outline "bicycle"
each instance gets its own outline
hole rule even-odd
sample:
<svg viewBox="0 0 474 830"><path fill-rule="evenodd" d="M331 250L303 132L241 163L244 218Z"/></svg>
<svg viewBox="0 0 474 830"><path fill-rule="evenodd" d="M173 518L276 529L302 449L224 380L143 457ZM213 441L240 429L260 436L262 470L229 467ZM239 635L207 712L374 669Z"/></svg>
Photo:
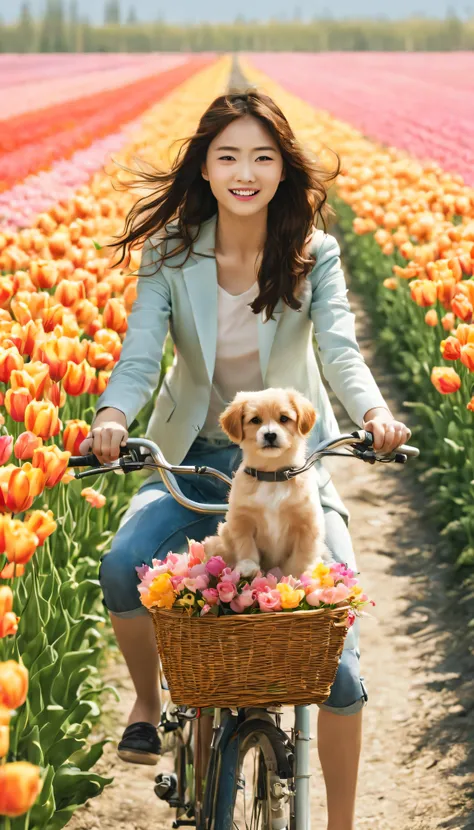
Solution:
<svg viewBox="0 0 474 830"><path fill-rule="evenodd" d="M310 830L310 705L294 705L294 723L288 732L282 728L282 707L278 705L240 709L218 708L208 711L195 707L174 705L171 699L164 705L159 728L163 737L163 754L174 754L174 771L169 774L159 773L155 780L155 794L176 810L173 828L192 826L200 830L258 830ZM147 438L130 438L116 461L102 466L94 454L70 457L69 466L91 468L75 474L77 479L110 472L130 472L143 469L159 469L167 489L180 504L200 513L226 514L229 505L200 503L186 498L179 487L174 474L211 475L231 486L232 480L212 467L179 466L169 464L158 446ZM363 429L320 442L301 468L287 472L289 478L298 475L324 456L355 457L367 463L405 463L409 458L419 456L418 448L404 445L388 455L380 455L373 449L373 435ZM209 723L212 716L212 730L210 744L204 740L204 732ZM162 679L162 686L166 689L168 684ZM207 748L208 758L203 757Z"/></svg>

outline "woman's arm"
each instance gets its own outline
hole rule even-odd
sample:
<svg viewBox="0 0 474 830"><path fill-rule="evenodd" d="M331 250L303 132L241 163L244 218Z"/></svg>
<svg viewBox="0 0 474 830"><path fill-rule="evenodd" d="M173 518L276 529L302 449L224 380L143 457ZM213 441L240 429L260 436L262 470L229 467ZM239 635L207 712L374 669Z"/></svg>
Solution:
<svg viewBox="0 0 474 830"><path fill-rule="evenodd" d="M137 296L128 318L128 326L120 357L112 372L105 390L99 398L96 405L96 415L101 408L112 407L123 413L128 427L142 408L150 399L158 383L160 373L163 348L168 329L171 312L171 298L169 285L161 270L157 270L157 252L148 238L143 245L141 261L138 273Z"/></svg>
<svg viewBox="0 0 474 830"><path fill-rule="evenodd" d="M374 432L376 449L388 452L408 439L409 430L394 419L358 346L355 331L355 316L351 311L347 296L347 287L340 260L340 249L336 239L330 235L325 235L317 253L317 262L310 276L312 288L311 314L324 376L354 422L358 425Z"/></svg>

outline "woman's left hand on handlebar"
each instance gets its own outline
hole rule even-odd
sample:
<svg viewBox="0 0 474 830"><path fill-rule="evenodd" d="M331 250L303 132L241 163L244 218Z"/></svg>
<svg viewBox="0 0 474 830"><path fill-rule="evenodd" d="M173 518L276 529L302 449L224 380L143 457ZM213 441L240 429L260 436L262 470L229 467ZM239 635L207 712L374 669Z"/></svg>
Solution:
<svg viewBox="0 0 474 830"><path fill-rule="evenodd" d="M412 434L410 429L403 423L393 418L388 409L382 408L374 408L366 413L364 417L363 428L373 434L374 438L374 449L378 452L384 454L388 454L394 451L399 446L408 442Z"/></svg>

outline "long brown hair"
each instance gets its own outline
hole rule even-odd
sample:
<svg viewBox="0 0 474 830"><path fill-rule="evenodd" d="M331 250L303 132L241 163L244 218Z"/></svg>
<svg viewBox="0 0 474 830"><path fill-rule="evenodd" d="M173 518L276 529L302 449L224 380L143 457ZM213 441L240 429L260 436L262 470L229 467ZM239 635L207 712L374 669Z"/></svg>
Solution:
<svg viewBox="0 0 474 830"><path fill-rule="evenodd" d="M299 290L303 281L314 265L314 258L304 258L304 248L318 215L326 231L326 218L333 213L327 202L327 183L340 173L340 160L336 153L337 165L333 171L328 171L313 158L297 140L283 112L269 96L253 88L244 91L232 92L217 97L203 114L195 134L184 140L168 172L123 169L139 176L127 183L127 187L147 187L153 193L138 200L127 215L122 238L107 247L123 248L119 265L125 258L127 249L135 248L146 238L165 228L172 220L175 224L175 231L166 228L166 239L181 240L181 244L164 253L158 267L169 257L178 255L188 249L186 259L175 267L182 267L192 252L192 245L198 235L191 232L217 212L218 206L209 184L201 175L201 164L205 162L209 145L224 128L238 118L249 115L258 119L275 140L283 158L285 175L268 206L267 235L258 275L259 293L251 305L253 312L258 313L265 309L267 319L271 316L280 297L292 309L300 309Z"/></svg>

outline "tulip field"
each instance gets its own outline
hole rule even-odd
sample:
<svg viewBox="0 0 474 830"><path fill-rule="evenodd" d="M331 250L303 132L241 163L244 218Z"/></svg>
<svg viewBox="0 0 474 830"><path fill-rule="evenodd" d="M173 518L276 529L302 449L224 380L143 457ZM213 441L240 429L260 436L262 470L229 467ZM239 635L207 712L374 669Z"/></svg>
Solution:
<svg viewBox="0 0 474 830"><path fill-rule="evenodd" d="M104 695L116 693L100 679L110 632L97 577L99 558L107 548L141 476L136 473L76 481L67 463L89 431L95 404L118 360L136 290L139 255L134 251L126 264L114 269L104 245L123 230L124 217L141 193L124 187L137 157L158 167L169 166L177 147L172 142L190 135L207 105L228 87L231 56L179 54L0 55L2 94L0 159L0 817L6 830L60 830L84 801L98 795L111 780L93 772L107 739L95 737ZM473 128L474 56L465 54L247 54L239 60L245 76L272 96L282 108L299 138L332 166L332 149L340 155L343 168L330 196L336 211L347 270L374 318L377 341L403 385L409 423L427 461L421 478L439 527L451 546L453 567L469 575L474 565L474 168ZM144 435L152 401L129 430L132 436ZM163 373L173 357L168 343L163 358Z"/></svg>

